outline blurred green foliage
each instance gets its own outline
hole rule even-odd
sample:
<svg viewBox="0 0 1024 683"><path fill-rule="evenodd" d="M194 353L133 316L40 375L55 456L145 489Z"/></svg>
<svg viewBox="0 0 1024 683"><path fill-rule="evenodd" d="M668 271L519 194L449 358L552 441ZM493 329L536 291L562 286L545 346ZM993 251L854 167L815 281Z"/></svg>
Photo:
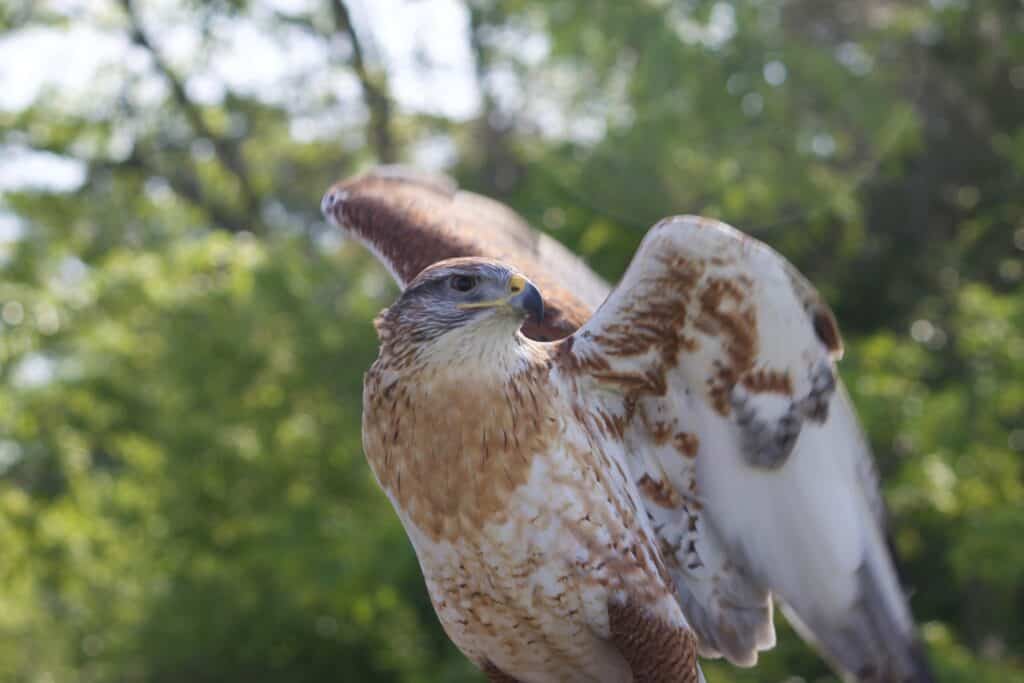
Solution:
<svg viewBox="0 0 1024 683"><path fill-rule="evenodd" d="M32 149L80 160L85 181L69 190L30 186L7 189L0 202L0 439L0 681L12 683L226 681L480 681L446 640L430 609L411 549L360 455L361 374L376 354L371 318L396 291L367 253L339 242L317 213L319 197L330 182L392 153L415 162L425 140L451 150L449 168L465 186L501 198L579 253L611 280L623 271L646 226L671 213L705 213L731 222L777 247L814 280L835 306L849 345L842 369L876 450L890 507L892 540L941 681L1024 682L1024 17L1017 0L904 2L519 0L467 3L467 29L481 106L468 120L373 101L389 91L389 63L363 44L356 64L353 39L387 40L389 26L345 19L343 2L233 2L181 4L174 17L199 37L192 61L162 58L157 9L125 2L68 11L59 4L10 2L0 6L0 26L10 33L83 26L121 36L136 59L109 65L87 99L51 90L0 116L3 149ZM270 36L300 35L321 47L323 59L280 87L284 97L228 90L212 100L193 97L223 22L255 21ZM780 620L780 643L753 671L706 663L713 681L835 680ZM302 99L304 79L354 79L357 89ZM297 133L297 121L321 120L319 134Z"/></svg>

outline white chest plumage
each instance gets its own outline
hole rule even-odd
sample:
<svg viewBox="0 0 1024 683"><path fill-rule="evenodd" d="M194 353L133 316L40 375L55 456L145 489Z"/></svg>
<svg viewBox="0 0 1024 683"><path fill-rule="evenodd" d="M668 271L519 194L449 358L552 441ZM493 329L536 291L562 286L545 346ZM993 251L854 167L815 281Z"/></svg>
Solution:
<svg viewBox="0 0 1024 683"><path fill-rule="evenodd" d="M604 550L627 543L631 532L598 508L597 496L579 495L589 473L557 454L535 458L527 483L515 490L508 503L511 508L505 521L487 523L480 529L467 529L456 539L433 540L402 516L422 567L433 604L448 635L465 654L485 669L490 665L521 681L630 681L632 676L624 659L608 641L608 601L611 589ZM593 519L604 518L600 527Z"/></svg>
<svg viewBox="0 0 1024 683"><path fill-rule="evenodd" d="M557 413L561 417L545 423L544 440L531 442L545 448L522 454L510 449L491 453L482 469L450 465L468 480L448 487L447 495L466 498L463 502L445 501L446 523L439 526L425 507L440 499L422 495L411 501L407 483L377 473L416 550L433 604L446 633L463 652L485 670L492 667L525 683L555 681L631 681L629 664L610 641L609 602L640 600L669 623L685 624L672 595L661 579L662 570L643 514L638 512L637 494L623 469L606 454L605 438L578 421L571 406L545 405L560 400L558 392L523 390L524 402L542 415ZM414 463L444 453L446 458L476 457L465 447L475 437L450 430L441 430L452 446L448 450L429 440L409 438L408 451L391 455ZM527 445L524 435L504 436L503 416L492 409L471 424L477 438ZM500 490L501 512L494 512L493 493ZM508 469L497 467L492 459L512 459ZM473 501L486 501L487 516ZM518 422L530 421L520 412L515 411ZM437 459L435 469L450 466Z"/></svg>

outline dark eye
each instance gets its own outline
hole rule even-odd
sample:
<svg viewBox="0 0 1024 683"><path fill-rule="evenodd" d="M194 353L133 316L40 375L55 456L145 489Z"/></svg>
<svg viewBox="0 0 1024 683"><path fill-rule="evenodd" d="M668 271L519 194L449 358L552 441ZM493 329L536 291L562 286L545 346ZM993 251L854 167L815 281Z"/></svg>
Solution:
<svg viewBox="0 0 1024 683"><path fill-rule="evenodd" d="M455 290L461 292L467 292L472 290L477 284L477 279L474 277L466 275L453 275L450 279L450 286Z"/></svg>

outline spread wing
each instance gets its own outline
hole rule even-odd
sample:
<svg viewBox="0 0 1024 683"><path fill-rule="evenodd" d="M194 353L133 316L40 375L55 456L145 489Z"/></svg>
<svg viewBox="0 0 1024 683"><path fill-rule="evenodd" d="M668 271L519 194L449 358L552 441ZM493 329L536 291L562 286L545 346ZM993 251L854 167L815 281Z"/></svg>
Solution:
<svg viewBox="0 0 1024 683"><path fill-rule="evenodd" d="M832 315L810 285L777 252L723 224L691 216L663 220L648 233L620 284L588 323L560 346L563 368L591 381L593 413L621 435L626 459L673 569L687 617L698 633L705 654L721 653L738 664L753 664L758 650L773 646L770 594L780 597L801 634L853 679L869 681L930 681L915 637L913 623L885 544L879 498L868 449L833 366L842 349Z"/></svg>
<svg viewBox="0 0 1024 683"><path fill-rule="evenodd" d="M515 212L503 204L477 194L458 190L454 182L445 176L420 173L407 168L385 166L334 185L324 196L321 207L326 217L365 245L388 269L403 289L424 268L443 259L464 256L485 256L502 260L518 268L544 292L546 301L545 319L539 324L531 324L524 331L533 338L544 340L561 338L573 332L607 296L608 286L579 259L557 241L533 229ZM572 291L565 289L565 283L571 283Z"/></svg>

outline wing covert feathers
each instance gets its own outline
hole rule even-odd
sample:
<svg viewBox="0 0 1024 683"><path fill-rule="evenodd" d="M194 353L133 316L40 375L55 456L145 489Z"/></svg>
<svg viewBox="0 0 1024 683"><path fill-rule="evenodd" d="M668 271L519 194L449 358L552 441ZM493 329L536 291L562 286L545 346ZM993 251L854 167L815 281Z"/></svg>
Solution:
<svg viewBox="0 0 1024 683"><path fill-rule="evenodd" d="M699 635L702 655L721 654L740 666L754 664L758 651L774 645L769 595L781 598L801 633L850 679L886 683L930 680L907 606L884 541L880 500L868 449L833 366L843 347L831 313L815 291L789 263L770 248L715 220L677 216L661 222L648 233L616 289L580 331L561 343L564 368L589 378L624 439L624 458L643 498L677 586L687 619Z"/></svg>

